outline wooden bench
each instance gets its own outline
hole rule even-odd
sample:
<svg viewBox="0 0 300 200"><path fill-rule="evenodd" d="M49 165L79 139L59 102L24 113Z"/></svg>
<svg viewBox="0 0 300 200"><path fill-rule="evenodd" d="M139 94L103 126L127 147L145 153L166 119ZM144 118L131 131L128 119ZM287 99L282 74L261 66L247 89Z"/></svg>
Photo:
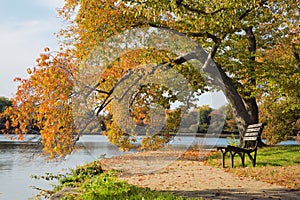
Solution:
<svg viewBox="0 0 300 200"><path fill-rule="evenodd" d="M245 132L242 143L243 145L242 147L238 147L229 145L225 147L217 147L217 150L221 151L222 155L222 163L223 169L225 166L225 157L227 152L231 153L230 154L231 164L232 169L234 166L234 158L237 153L240 156L242 163L243 168L245 164L245 154L247 154L250 159L252 163L252 166L255 167L256 163L256 159L258 143L258 139L259 139L264 126L263 122L258 124L253 124L248 126Z"/></svg>

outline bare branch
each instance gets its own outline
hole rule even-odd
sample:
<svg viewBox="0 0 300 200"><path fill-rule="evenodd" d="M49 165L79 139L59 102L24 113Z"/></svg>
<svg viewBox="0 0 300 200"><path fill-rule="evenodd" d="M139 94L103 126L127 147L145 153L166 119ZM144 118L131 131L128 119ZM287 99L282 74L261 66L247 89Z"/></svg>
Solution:
<svg viewBox="0 0 300 200"><path fill-rule="evenodd" d="M98 82L95 86L91 87L87 85L85 87L90 90L86 96L88 96L94 91L99 92L97 93L101 93L109 95L109 92L97 89L97 87L101 84L99 83Z"/></svg>
<svg viewBox="0 0 300 200"><path fill-rule="evenodd" d="M98 116L103 109L114 99L110 97L113 93L116 87L119 85L125 80L132 74L132 71L130 70L128 70L128 73L124 76L114 85L110 91L106 93L107 95L107 96L101 105L96 108L95 110L97 110L97 111L96 115Z"/></svg>
<svg viewBox="0 0 300 200"><path fill-rule="evenodd" d="M103 91L104 90L95 89L96 92L105 94L109 95L109 92Z"/></svg>

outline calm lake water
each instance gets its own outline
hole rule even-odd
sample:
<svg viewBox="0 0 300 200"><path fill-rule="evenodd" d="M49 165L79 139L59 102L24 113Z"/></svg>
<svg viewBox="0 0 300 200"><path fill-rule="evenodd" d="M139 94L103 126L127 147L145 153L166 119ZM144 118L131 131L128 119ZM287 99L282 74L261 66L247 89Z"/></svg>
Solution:
<svg viewBox="0 0 300 200"><path fill-rule="evenodd" d="M33 143L36 141L36 136L27 136L25 142L27 143L12 141L0 134L0 200L22 200L29 199L38 193L38 191L32 188L32 186L44 189L51 189L52 187L51 182L40 180L32 179L31 175L45 175L46 172L57 173L64 173L70 169L98 159L104 156L109 157L124 154L124 152L120 152L116 146L110 144L104 136L92 135L86 135L81 137L77 144L78 149L64 159L59 161L50 161L41 156L42 147ZM175 140L170 143L172 147L187 148L192 144L213 145L226 145L226 138L204 138L182 137L176 137ZM287 141L281 144L287 145L290 144L299 144L295 141ZM132 153L134 152L126 152L126 154ZM53 185L56 182L52 182Z"/></svg>

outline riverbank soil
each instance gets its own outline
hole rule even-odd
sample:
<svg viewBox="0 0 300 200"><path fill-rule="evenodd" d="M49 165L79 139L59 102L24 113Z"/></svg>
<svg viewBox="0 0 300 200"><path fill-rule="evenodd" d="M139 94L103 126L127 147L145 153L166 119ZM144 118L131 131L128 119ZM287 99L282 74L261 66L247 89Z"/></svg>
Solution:
<svg viewBox="0 0 300 200"><path fill-rule="evenodd" d="M143 187L147 187L154 190L167 191L183 196L190 197L201 197L204 199L277 199L285 199L289 200L296 199L300 199L300 191L290 189L276 184L272 184L252 179L252 178L238 176L232 173L226 172L224 169L207 166L203 161L205 157L211 151L205 150L197 151L163 150L158 151L151 151L125 155L100 160L105 169L114 169L119 171L118 175L120 179L126 180L128 183Z"/></svg>

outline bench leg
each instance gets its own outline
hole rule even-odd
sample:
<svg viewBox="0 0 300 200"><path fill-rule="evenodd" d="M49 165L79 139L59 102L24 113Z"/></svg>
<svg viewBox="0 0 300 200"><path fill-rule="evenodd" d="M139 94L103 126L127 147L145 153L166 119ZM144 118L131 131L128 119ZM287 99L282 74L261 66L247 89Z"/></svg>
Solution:
<svg viewBox="0 0 300 200"><path fill-rule="evenodd" d="M223 154L222 152L222 167L225 168L225 156L226 152Z"/></svg>
<svg viewBox="0 0 300 200"><path fill-rule="evenodd" d="M246 166L245 165L245 153L243 152L238 152L239 156L241 157L242 167Z"/></svg>
<svg viewBox="0 0 300 200"><path fill-rule="evenodd" d="M222 156L222 167L225 168L225 158L227 151L225 150L226 151L221 150Z"/></svg>
<svg viewBox="0 0 300 200"><path fill-rule="evenodd" d="M251 154L252 153L247 153L251 161L253 167L257 166L256 165L256 151L254 151L254 153L253 158Z"/></svg>
<svg viewBox="0 0 300 200"><path fill-rule="evenodd" d="M252 164L253 167L254 165L254 160L251 154L249 153L247 153L248 156Z"/></svg>
<svg viewBox="0 0 300 200"><path fill-rule="evenodd" d="M252 164L254 168L256 165L256 159L257 151L255 149L254 154L253 161Z"/></svg>
<svg viewBox="0 0 300 200"><path fill-rule="evenodd" d="M233 153L230 151L231 167L232 169L234 166L234 159L235 153Z"/></svg>

